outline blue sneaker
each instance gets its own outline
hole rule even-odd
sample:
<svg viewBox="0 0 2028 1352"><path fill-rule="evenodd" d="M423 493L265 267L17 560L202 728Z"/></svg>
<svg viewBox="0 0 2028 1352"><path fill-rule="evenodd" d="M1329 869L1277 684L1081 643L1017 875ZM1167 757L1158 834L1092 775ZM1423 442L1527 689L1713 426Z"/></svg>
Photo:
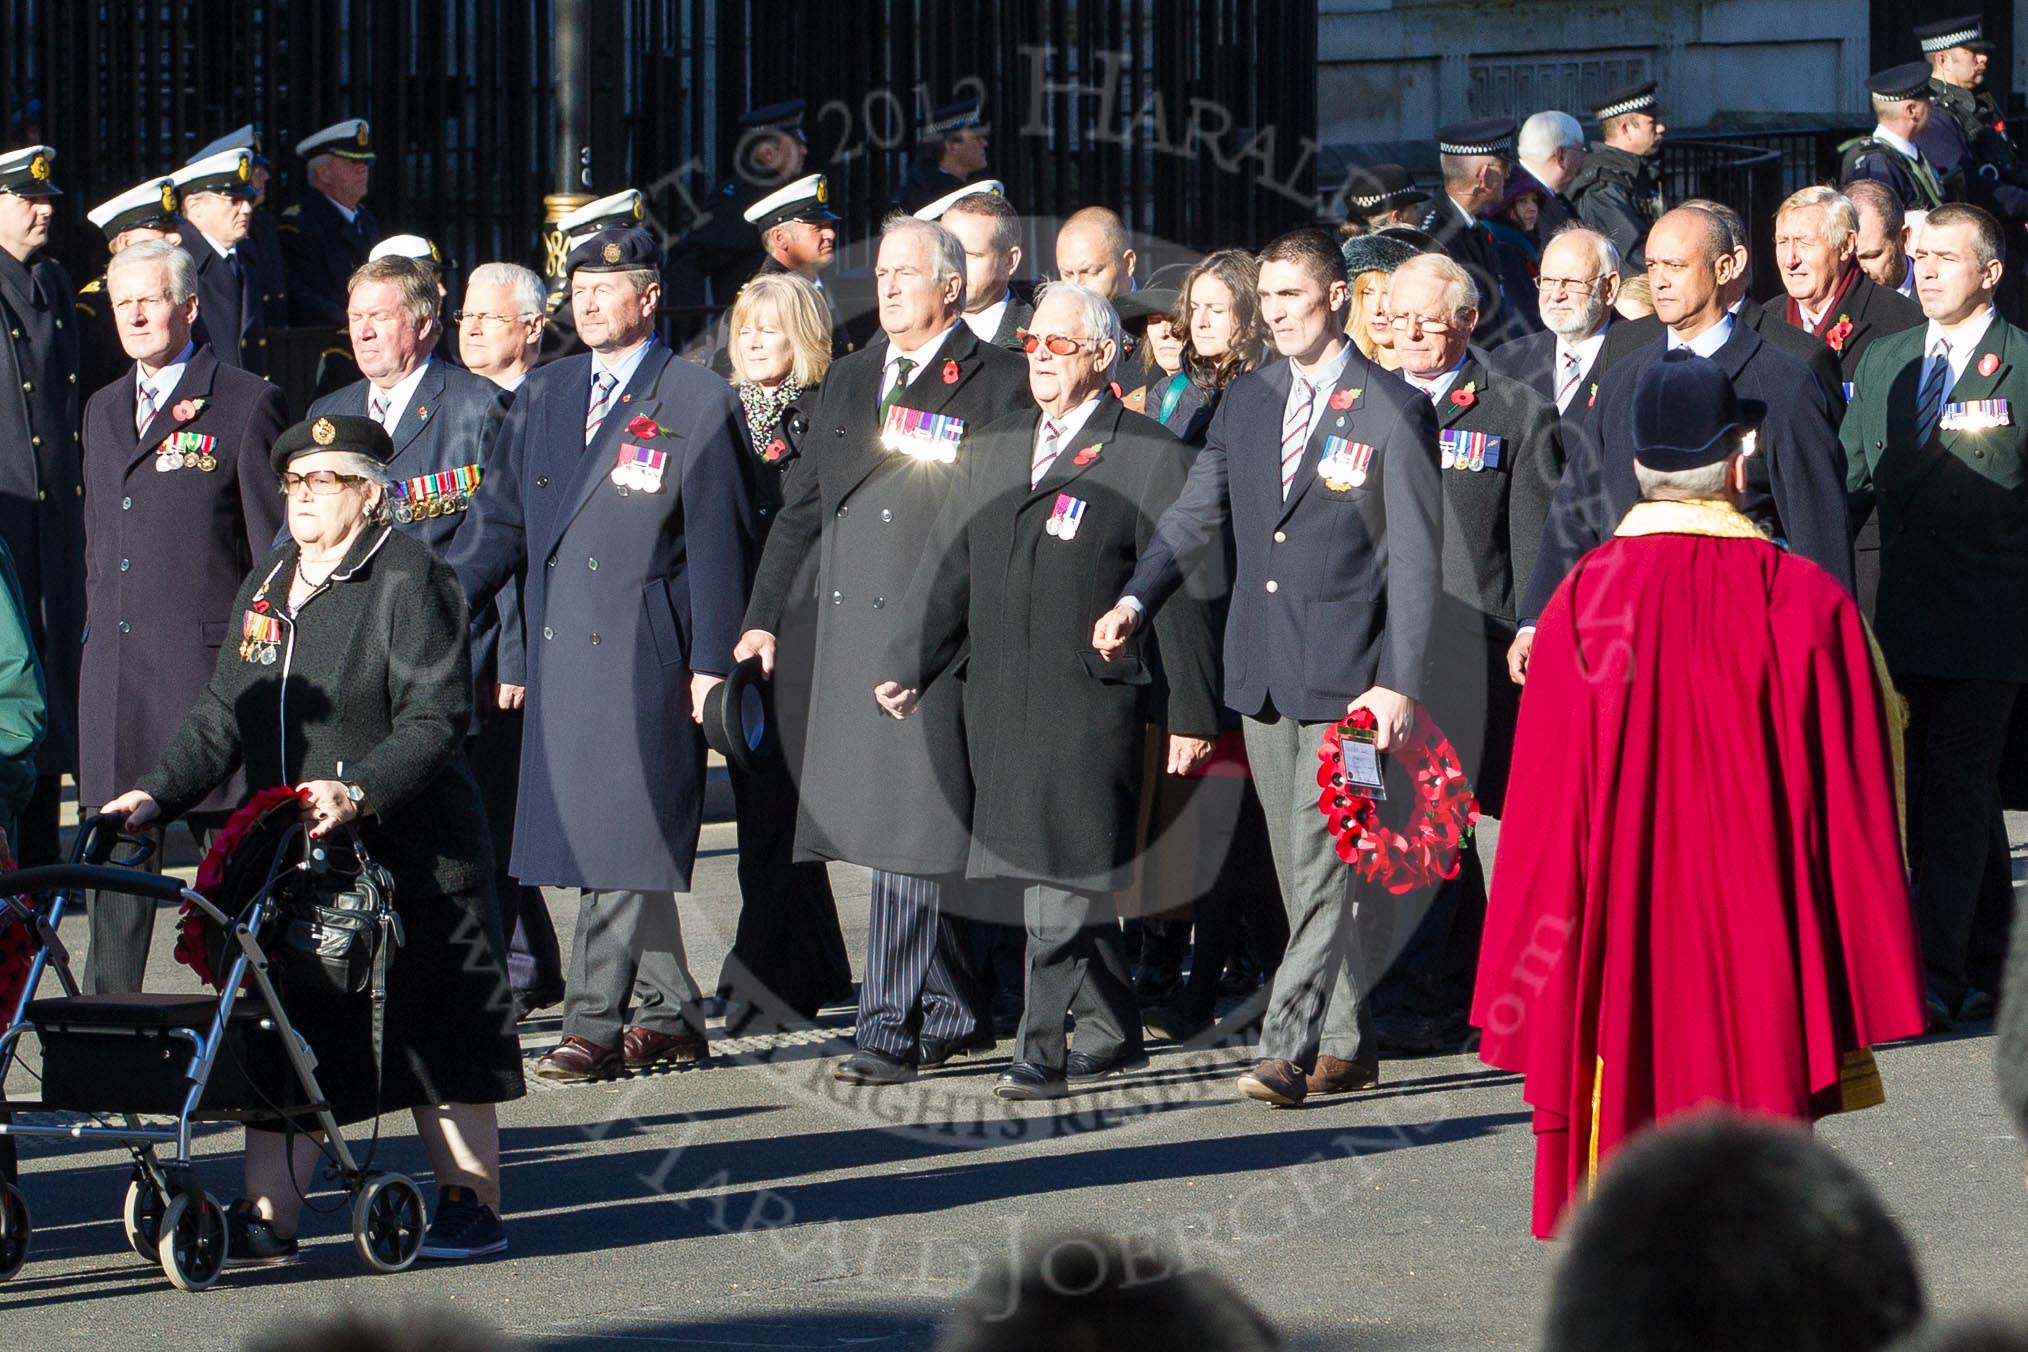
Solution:
<svg viewBox="0 0 2028 1352"><path fill-rule="evenodd" d="M447 1185L441 1189L435 1215L427 1231L418 1256L424 1259L456 1261L466 1260L507 1251L508 1242L503 1223L491 1208L480 1203L471 1190Z"/></svg>

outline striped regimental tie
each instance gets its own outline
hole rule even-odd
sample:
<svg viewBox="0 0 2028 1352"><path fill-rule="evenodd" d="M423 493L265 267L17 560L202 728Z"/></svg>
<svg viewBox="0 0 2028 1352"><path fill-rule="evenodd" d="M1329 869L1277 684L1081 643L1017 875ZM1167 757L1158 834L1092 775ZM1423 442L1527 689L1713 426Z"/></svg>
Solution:
<svg viewBox="0 0 2028 1352"><path fill-rule="evenodd" d="M1298 377L1296 381L1297 398L1292 402L1283 430L1281 454L1281 481L1282 496L1285 501L1290 492L1296 470L1304 456L1309 435L1310 414L1316 393L1315 385Z"/></svg>

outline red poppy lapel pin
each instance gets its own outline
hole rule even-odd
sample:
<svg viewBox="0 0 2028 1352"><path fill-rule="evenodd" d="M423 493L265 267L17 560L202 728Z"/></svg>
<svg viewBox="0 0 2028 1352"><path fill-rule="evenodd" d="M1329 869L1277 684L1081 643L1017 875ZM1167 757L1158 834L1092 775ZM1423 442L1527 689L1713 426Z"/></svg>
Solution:
<svg viewBox="0 0 2028 1352"><path fill-rule="evenodd" d="M778 461L785 452L786 448L784 440L778 437L769 441L762 451L762 460L771 463Z"/></svg>
<svg viewBox="0 0 2028 1352"><path fill-rule="evenodd" d="M170 410L172 418L178 423L187 422L195 418L208 402L206 398L185 398L174 404Z"/></svg>
<svg viewBox="0 0 2028 1352"><path fill-rule="evenodd" d="M426 420L429 415L429 412L426 406L418 405L416 411L419 420Z"/></svg>
<svg viewBox="0 0 2028 1352"><path fill-rule="evenodd" d="M2000 362L1997 353L1988 352L1981 359L1977 368L1979 374L1983 377L1990 377L1998 370Z"/></svg>
<svg viewBox="0 0 2028 1352"><path fill-rule="evenodd" d="M961 370L955 359L947 359L942 368L942 381L947 385L955 385L961 377Z"/></svg>
<svg viewBox="0 0 2028 1352"><path fill-rule="evenodd" d="M1341 388L1333 393L1329 401L1329 407L1335 411L1343 411L1350 408L1360 391Z"/></svg>
<svg viewBox="0 0 2028 1352"><path fill-rule="evenodd" d="M629 435L639 439L647 439L669 434L669 430L661 426L654 420L644 415L637 415L628 421L625 428Z"/></svg>
<svg viewBox="0 0 2028 1352"><path fill-rule="evenodd" d="M1095 443L1090 446L1081 450L1074 455L1073 462L1075 466L1085 466L1098 459L1102 448L1102 443Z"/></svg>
<svg viewBox="0 0 2028 1352"><path fill-rule="evenodd" d="M1476 403L1476 395L1474 389L1475 382L1469 382L1463 387L1452 391L1449 397L1452 404L1461 409L1468 409Z"/></svg>
<svg viewBox="0 0 2028 1352"><path fill-rule="evenodd" d="M1824 335L1827 345L1835 352L1841 354L1855 327L1848 314L1840 314L1835 324Z"/></svg>
<svg viewBox="0 0 2028 1352"><path fill-rule="evenodd" d="M1588 398L1586 408L1595 407L1599 388L1598 383L1595 382L1590 385Z"/></svg>

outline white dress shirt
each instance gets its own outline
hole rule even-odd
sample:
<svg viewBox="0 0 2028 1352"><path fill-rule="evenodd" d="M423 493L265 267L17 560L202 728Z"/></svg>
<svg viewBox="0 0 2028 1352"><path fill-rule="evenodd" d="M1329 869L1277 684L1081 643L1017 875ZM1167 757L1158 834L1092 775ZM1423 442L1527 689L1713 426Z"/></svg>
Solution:
<svg viewBox="0 0 2028 1352"><path fill-rule="evenodd" d="M1035 467L1031 480L1037 484L1053 465L1055 461L1079 434L1100 401L1100 395L1096 393L1085 401L1060 416L1053 416L1044 412L1038 420L1031 456L1032 468L1041 453L1046 430L1053 424L1058 430L1054 441L1055 453L1049 464Z"/></svg>
<svg viewBox="0 0 2028 1352"><path fill-rule="evenodd" d="M919 348L912 351L899 350L890 342L889 351L885 359L881 387L881 399L885 399L897 376L899 359L907 358L912 364L907 383L912 385L934 361L938 353L956 327L955 322Z"/></svg>
<svg viewBox="0 0 2028 1352"><path fill-rule="evenodd" d="M1438 403L1454 384L1466 358L1463 354L1453 366L1433 377L1425 378L1413 375L1403 369L1401 375L1409 384L1420 391L1434 403Z"/></svg>
<svg viewBox="0 0 2028 1352"><path fill-rule="evenodd" d="M171 362L157 369L153 376L146 375L137 361L135 395L137 415L144 387L153 393L153 409L158 413L167 406L189 360L194 353L194 343L187 341L182 349Z"/></svg>
<svg viewBox="0 0 2028 1352"><path fill-rule="evenodd" d="M1346 341L1337 353L1312 371L1303 371L1290 361L1292 377L1280 427L1286 428L1301 398L1301 382L1307 382L1312 388L1305 440L1313 436L1327 409L1328 393L1341 379L1353 350L1351 343Z"/></svg>
<svg viewBox="0 0 2028 1352"><path fill-rule="evenodd" d="M966 313L962 318L981 342L992 342L1012 299L1011 290L999 300L975 313Z"/></svg>
<svg viewBox="0 0 2028 1352"><path fill-rule="evenodd" d="M1671 351L1686 347L1696 355L1711 358L1731 337L1736 320L1734 312L1729 311L1715 323L1687 343L1682 340L1673 329L1666 331L1667 350Z"/></svg>
<svg viewBox="0 0 2028 1352"><path fill-rule="evenodd" d="M615 403L625 390L648 352L657 340L653 336L611 364L599 354L593 354L592 375L593 380L602 369L616 379L611 398ZM587 387L587 407L592 396L592 387Z"/></svg>
<svg viewBox="0 0 2028 1352"><path fill-rule="evenodd" d="M1574 354L1576 358L1576 377L1556 401L1559 412L1566 410L1596 362L1606 336L1606 328L1602 327L1599 331L1575 344L1570 344L1560 336L1556 338L1551 378L1552 392L1562 387L1565 379L1566 358Z"/></svg>
<svg viewBox="0 0 2028 1352"><path fill-rule="evenodd" d="M1932 319L1927 325L1923 343L1924 361L1916 389L1921 390L1926 382L1935 358L1930 356L1940 339L1949 341L1950 346L1948 358L1949 376L1943 391L1943 398L1947 403L1951 391L1961 379L1966 368L1994 319L1995 311L1989 306L1947 330Z"/></svg>
<svg viewBox="0 0 2028 1352"><path fill-rule="evenodd" d="M384 390L369 381L363 411L370 416L376 397L384 401L385 409L381 424L390 435L401 419L403 411L413 399L416 391L433 358L428 358L393 387Z"/></svg>

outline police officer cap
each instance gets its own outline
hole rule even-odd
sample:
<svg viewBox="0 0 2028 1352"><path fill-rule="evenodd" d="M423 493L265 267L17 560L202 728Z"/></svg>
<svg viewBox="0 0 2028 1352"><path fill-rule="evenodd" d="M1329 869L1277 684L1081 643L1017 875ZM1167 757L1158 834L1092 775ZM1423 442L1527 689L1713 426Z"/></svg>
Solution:
<svg viewBox="0 0 2028 1352"><path fill-rule="evenodd" d="M146 226L166 228L176 223L181 200L171 177L158 176L125 190L88 211L87 218L110 241L126 230Z"/></svg>
<svg viewBox="0 0 2028 1352"><path fill-rule="evenodd" d="M1441 154L1466 156L1479 155L1513 156L1517 124L1512 118L1490 118L1447 126L1438 130L1438 148Z"/></svg>
<svg viewBox="0 0 2028 1352"><path fill-rule="evenodd" d="M589 272L613 272L660 269L660 249L645 228L611 226L598 230L571 249L566 260L566 275L573 274L581 270Z"/></svg>
<svg viewBox="0 0 2028 1352"><path fill-rule="evenodd" d="M828 182L824 174L807 175L761 198L743 213L743 218L761 233L787 222L825 223L840 220L828 207Z"/></svg>
<svg viewBox="0 0 2028 1352"><path fill-rule="evenodd" d="M750 109L740 118L737 125L741 130L770 129L801 136L807 103L801 99L792 99Z"/></svg>
<svg viewBox="0 0 2028 1352"><path fill-rule="evenodd" d="M955 101L932 110L921 134L925 140L948 136L958 131L981 125L981 100L975 97Z"/></svg>
<svg viewBox="0 0 2028 1352"><path fill-rule="evenodd" d="M1406 168L1396 163L1382 163L1363 169L1355 169L1348 178L1346 186L1346 201L1361 214L1371 214L1430 201L1430 193L1416 186Z"/></svg>
<svg viewBox="0 0 2028 1352"><path fill-rule="evenodd" d="M1376 234L1345 239L1340 246L1345 265L1345 275L1349 280L1368 272L1392 273L1408 260L1423 251L1410 242L1390 234Z"/></svg>
<svg viewBox="0 0 2028 1352"><path fill-rule="evenodd" d="M383 465L392 458L393 448L386 430L373 419L365 416L330 413L300 422L285 430L274 443L270 456L272 468L279 474L297 457L325 452L349 452L363 455Z"/></svg>
<svg viewBox="0 0 2028 1352"><path fill-rule="evenodd" d="M1612 118L1638 112L1645 112L1655 116L1661 109L1656 94L1657 82L1648 82L1622 87L1607 94L1592 105L1593 114L1601 123Z"/></svg>
<svg viewBox="0 0 2028 1352"><path fill-rule="evenodd" d="M1925 56L1957 47L1980 53L1990 53L1997 50L1996 44L1984 38L1980 15L1966 15L1916 26L1913 31Z"/></svg>
<svg viewBox="0 0 2028 1352"><path fill-rule="evenodd" d="M224 151L195 162L175 171L173 177L177 188L184 197L199 193L215 193L229 196L252 197L258 192L252 181L252 154L248 149L241 148Z"/></svg>
<svg viewBox="0 0 2028 1352"><path fill-rule="evenodd" d="M1633 390L1631 438L1636 461L1655 471L1680 472L1720 462L1739 450L1738 435L1753 424L1724 369L1712 360L1680 348L1669 352L1641 373Z"/></svg>
<svg viewBox="0 0 2028 1352"><path fill-rule="evenodd" d="M1867 80L1867 86L1874 102L1889 104L1910 100L1928 100L1931 96L1929 64L1922 62L1910 62L1876 73Z"/></svg>
<svg viewBox="0 0 2028 1352"><path fill-rule="evenodd" d="M0 154L0 191L26 197L41 197L61 195L52 178L52 167L56 152L51 146L36 145Z"/></svg>

